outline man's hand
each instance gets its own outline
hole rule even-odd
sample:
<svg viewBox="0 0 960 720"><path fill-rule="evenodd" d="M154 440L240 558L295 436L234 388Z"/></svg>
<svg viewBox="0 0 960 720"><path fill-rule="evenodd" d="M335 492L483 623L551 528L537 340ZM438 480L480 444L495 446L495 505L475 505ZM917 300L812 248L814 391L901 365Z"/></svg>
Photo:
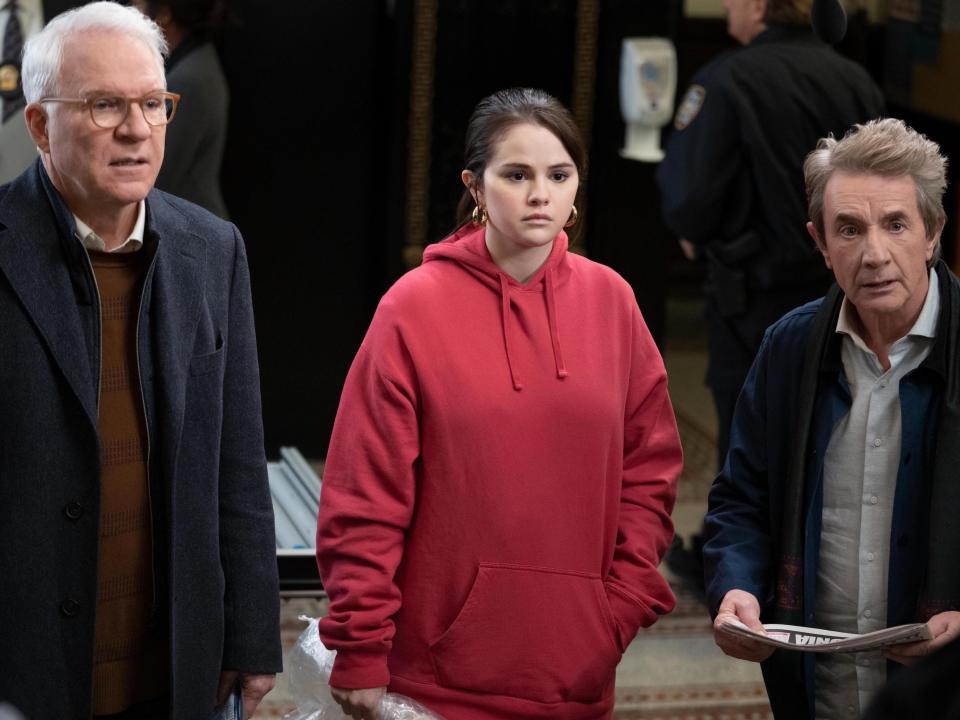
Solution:
<svg viewBox="0 0 960 720"><path fill-rule="evenodd" d="M679 238L678 242L685 257L689 260L693 261L697 259L698 255L698 247L685 238Z"/></svg>
<svg viewBox="0 0 960 720"><path fill-rule="evenodd" d="M888 648L885 654L888 659L906 665L912 664L924 656L949 643L960 636L960 612L950 611L937 614L930 618L927 624L931 631L932 639L899 645Z"/></svg>
<svg viewBox="0 0 960 720"><path fill-rule="evenodd" d="M376 711L381 699L386 691L386 687L359 689L348 689L336 688L331 686L330 690L334 699L341 707L345 715L357 720L376 720Z"/></svg>
<svg viewBox="0 0 960 720"><path fill-rule="evenodd" d="M233 689L239 684L241 689L245 718L251 718L262 699L274 687L276 679L274 674L260 675L244 673L233 671L225 671L221 673L218 691L218 707L225 703Z"/></svg>
<svg viewBox="0 0 960 720"><path fill-rule="evenodd" d="M722 623L738 620L752 630L766 634L759 619L760 610L759 603L755 596L745 591L734 589L726 593L719 607L717 616L713 624L715 641L724 653L735 658L758 662L765 660L773 653L774 648L759 642L745 638L740 638L719 630Z"/></svg>

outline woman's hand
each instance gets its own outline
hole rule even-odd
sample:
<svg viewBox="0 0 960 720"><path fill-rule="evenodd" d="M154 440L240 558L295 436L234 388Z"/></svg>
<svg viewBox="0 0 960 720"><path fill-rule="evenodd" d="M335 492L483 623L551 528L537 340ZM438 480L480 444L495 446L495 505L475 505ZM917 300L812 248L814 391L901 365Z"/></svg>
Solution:
<svg viewBox="0 0 960 720"><path fill-rule="evenodd" d="M386 687L359 689L348 689L336 688L331 686L330 690L333 698L339 704L345 715L356 720L376 720L376 711L381 699L386 691Z"/></svg>

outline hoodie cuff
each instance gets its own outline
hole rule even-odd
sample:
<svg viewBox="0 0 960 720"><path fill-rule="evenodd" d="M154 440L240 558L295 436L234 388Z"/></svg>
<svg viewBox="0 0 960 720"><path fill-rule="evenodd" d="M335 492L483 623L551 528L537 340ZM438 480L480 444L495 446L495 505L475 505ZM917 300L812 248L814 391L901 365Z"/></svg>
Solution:
<svg viewBox="0 0 960 720"><path fill-rule="evenodd" d="M621 652L625 652L641 627L647 627L653 624L658 617L657 613L639 600L617 587L609 583L604 583L607 597L616 626L617 635Z"/></svg>
<svg viewBox="0 0 960 720"><path fill-rule="evenodd" d="M388 653L376 653L356 651L342 649L337 651L329 682L331 687L347 689L361 689L385 687L389 684L390 678L387 662Z"/></svg>

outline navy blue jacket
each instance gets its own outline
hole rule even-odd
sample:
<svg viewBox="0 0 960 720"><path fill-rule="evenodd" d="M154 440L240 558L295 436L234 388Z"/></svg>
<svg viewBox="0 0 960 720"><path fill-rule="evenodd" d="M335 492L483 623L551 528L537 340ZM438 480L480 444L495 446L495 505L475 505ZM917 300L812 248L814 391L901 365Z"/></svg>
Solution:
<svg viewBox="0 0 960 720"><path fill-rule="evenodd" d="M243 242L236 228L189 203L155 190L148 195L144 252L152 254L138 322L138 355L148 431L158 615L168 628L172 717L190 719L210 717L221 669L268 673L281 669L273 518L263 449L258 371L248 273ZM69 213L38 161L15 181L0 188L0 579L0 696L33 720L90 717L101 457L98 438L99 310L93 275Z"/></svg>
<svg viewBox="0 0 960 720"><path fill-rule="evenodd" d="M728 590L743 589L759 598L762 621L771 623L779 563L785 487L799 400L799 387L806 346L821 299L795 309L769 328L739 398L732 427L730 449L724 466L711 488L705 525L707 538L704 553L708 600L713 615ZM888 625L913 622L925 564L928 491L941 382L926 360L901 380L902 446L897 476L890 542ZM803 612L805 623L813 625L816 596L815 582L821 525L823 460L833 427L850 410L851 398L841 362L839 337L834 335L820 371L805 481L803 555ZM813 654L804 654L803 687L785 687L764 668L767 688L776 718L813 717Z"/></svg>
<svg viewBox="0 0 960 720"><path fill-rule="evenodd" d="M815 285L825 289L831 278L805 229L807 218L802 163L819 139L831 133L840 137L854 124L881 116L884 106L882 94L865 70L815 38L809 27L774 25L753 39L749 45L724 53L697 71L684 99L679 103L676 121L657 172L665 223L678 236L706 248L732 268L743 270L749 288L766 290Z"/></svg>

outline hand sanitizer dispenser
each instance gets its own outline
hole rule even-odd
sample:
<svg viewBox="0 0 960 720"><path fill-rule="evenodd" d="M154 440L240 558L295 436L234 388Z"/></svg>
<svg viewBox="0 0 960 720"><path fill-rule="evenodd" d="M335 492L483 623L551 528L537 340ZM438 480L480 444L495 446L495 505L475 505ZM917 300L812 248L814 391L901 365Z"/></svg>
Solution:
<svg viewBox="0 0 960 720"><path fill-rule="evenodd" d="M664 154L660 146L660 128L669 123L673 115L677 77L676 51L672 42L665 38L624 38L622 46L620 82L620 99L622 115L626 124L625 144L621 151L622 157L647 162L658 162L663 159Z"/></svg>

